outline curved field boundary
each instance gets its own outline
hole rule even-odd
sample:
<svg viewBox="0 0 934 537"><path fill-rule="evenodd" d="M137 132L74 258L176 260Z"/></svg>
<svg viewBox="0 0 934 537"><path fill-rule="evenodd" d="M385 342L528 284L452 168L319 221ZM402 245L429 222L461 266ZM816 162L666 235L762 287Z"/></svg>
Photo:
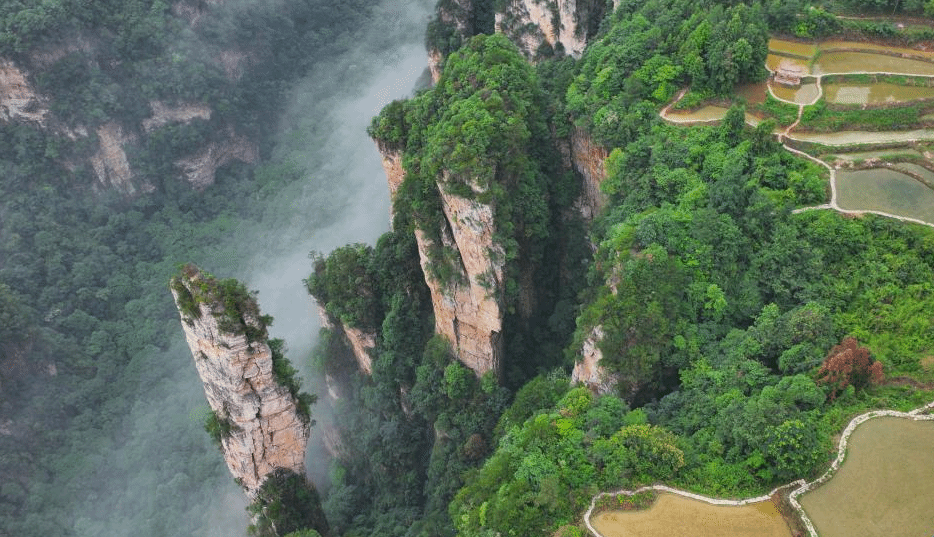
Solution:
<svg viewBox="0 0 934 537"><path fill-rule="evenodd" d="M823 95L822 79L826 76L835 76L851 74L860 75L907 75L903 73L876 71L861 71L859 72L841 72L825 73L818 75L808 75L814 78L818 88L818 95L811 103L802 104L786 100L779 97L773 92L771 80L767 81L766 86L770 95L777 100L799 107L796 120L782 131L775 133L779 141L785 149L797 155L822 165L829 170L829 178L831 189L831 199L829 203L795 209L794 214L812 210L821 210L830 209L844 214L856 216L866 214L873 214L912 223L934 227L934 223L910 217L870 209L862 210L851 210L840 207L837 202L836 169L826 162L787 145L785 139L802 141L790 133L800 124L805 106L814 105ZM671 123L680 125L711 124L720 121L719 119L706 119L702 120L676 117L670 113L671 107L681 100L689 89L684 87L673 100L660 111L660 116L665 120ZM898 140L899 143L907 143L933 140L934 136L929 137L915 137ZM911 76L934 79L934 75L922 75L912 74ZM746 123L755 126L755 122L750 121L748 113ZM841 144L833 147L844 147L851 144ZM771 75L775 72L766 66Z"/></svg>
<svg viewBox="0 0 934 537"><path fill-rule="evenodd" d="M907 418L913 420L934 420L934 406L933 402L908 412L885 410L870 411L853 418L844 430L838 445L838 454L828 470L818 478L810 482L800 479L774 489L769 494L745 499L733 500L714 498L663 485L646 486L633 490L625 489L613 492L603 492L593 497L589 507L584 516L584 523L594 537L605 537L593 527L590 520L598 499L605 496L624 494L629 496L650 490L666 492L701 501L712 505L731 506L740 506L768 500L781 489L793 486L798 487L789 494L789 502L807 529L811 537L819 537L813 524L797 500L798 496L815 488L831 479L844 461L849 438L859 425L873 418L886 416Z"/></svg>

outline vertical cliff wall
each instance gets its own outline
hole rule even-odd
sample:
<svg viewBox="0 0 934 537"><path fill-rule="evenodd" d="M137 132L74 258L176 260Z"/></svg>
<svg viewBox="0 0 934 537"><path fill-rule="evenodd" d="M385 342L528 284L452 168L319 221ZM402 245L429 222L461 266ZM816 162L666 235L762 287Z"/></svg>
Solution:
<svg viewBox="0 0 934 537"><path fill-rule="evenodd" d="M496 14L496 30L503 33L517 44L527 58L533 59L539 56L541 47L547 45L554 49L559 48L569 55L579 58L583 52L588 40L596 30L594 21L598 22L604 13L606 3L599 0L512 0L507 3L504 11Z"/></svg>
<svg viewBox="0 0 934 537"><path fill-rule="evenodd" d="M302 415L300 399L278 380L274 371L273 350L268 343L265 326L268 319L261 316L252 295L227 280L219 281L190 266L172 280L171 290L180 314L183 329L210 406L225 430L221 435L221 446L227 466L250 498L254 499L265 479L278 469L284 468L304 477L305 472L304 459L309 433L309 416Z"/></svg>
<svg viewBox="0 0 934 537"><path fill-rule="evenodd" d="M602 328L599 326L593 329L582 345L581 355L573 369L571 379L572 384L582 384L596 394L606 394L614 391L619 379L600 365L603 355L598 346L604 335Z"/></svg>
<svg viewBox="0 0 934 537"><path fill-rule="evenodd" d="M418 230L416 236L422 266L431 295L435 319L435 332L444 336L451 342L458 359L478 375L491 371L498 372L502 353L504 254L502 247L494 241L493 233L495 226L493 210L491 206L447 192L442 187L441 196L445 222L440 234L442 245L435 244L428 234ZM455 273L442 281L432 276L434 270L431 266L431 249L441 247L449 254L444 255Z"/></svg>
<svg viewBox="0 0 934 537"><path fill-rule="evenodd" d="M601 212L606 205L607 201L605 196L600 190L600 185L607 177L605 161L608 155L606 148L594 143L590 135L578 127L574 127L571 136L571 161L575 170L582 176L582 186L580 199L577 204L583 217L589 220Z"/></svg>

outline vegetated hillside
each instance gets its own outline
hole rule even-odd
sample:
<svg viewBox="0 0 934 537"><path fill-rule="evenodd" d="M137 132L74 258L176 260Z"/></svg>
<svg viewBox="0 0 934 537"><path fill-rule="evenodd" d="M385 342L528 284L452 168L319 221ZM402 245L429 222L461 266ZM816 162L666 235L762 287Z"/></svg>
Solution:
<svg viewBox="0 0 934 537"><path fill-rule="evenodd" d="M717 496L757 495L797 478L815 476L830 459L832 437L855 412L876 406L915 407L932 393L883 377L911 377L929 383L933 373L919 361L934 350L929 312L934 303L934 235L929 228L871 216L852 219L829 210L791 211L826 201L826 180L820 168L787 152L774 141L772 121L746 128L742 106L734 107L719 126L682 128L661 123L657 111L680 87L689 86L696 95L728 97L738 82L762 80L769 32L814 36L813 22L828 19L824 34L836 28L870 37L877 31L795 3L732 4L665 1L621 2L580 59L540 60L535 77L517 76L519 51L495 37L477 37L449 57L437 88L406 102L390 104L374 122L371 133L383 147L402 152L406 178L395 198L396 227L374 250L352 256L344 249L318 263L308 288L331 312L358 313L341 318L352 325L364 319L377 336L372 376L351 375L345 441L364 450L345 453L335 467L335 487L324 506L336 531L351 535L518 535L581 534L580 517L594 492L661 481ZM386 287L385 259L393 244L407 244L408 256L416 252L413 233L436 234L445 224L435 197L439 188L456 188L441 162L462 163L481 179L502 150L526 157L502 138L511 132L483 114L503 102L509 127L526 119L529 108L498 99L486 76L503 68L493 79L514 95L542 91L553 139L536 147L545 159L566 141L569 120L611 151L603 187L609 206L589 227L594 251L576 303L557 303L547 320L553 342L567 341L564 359L556 363L551 352L538 351L516 326L504 325L503 338L516 340L501 355L504 380L467 375L449 341L425 333L430 321L423 280L434 286L444 262L459 259L460 243L423 258L424 274L411 260L406 266L407 293L419 288L421 316L408 324L410 337L400 338L398 318L385 313L401 304ZM585 343L598 349L616 392L600 396L569 386L567 375ZM347 274L366 274L368 305L345 301L332 286ZM570 233L569 206L557 204L554 223L538 241ZM334 364L342 343L336 335L322 351L324 364ZM524 221L520 216L496 213L497 230ZM505 206L532 200L512 191ZM559 321L570 306L577 328ZM490 195L482 200L495 210L501 201ZM376 436L377 423L394 434ZM450 134L454 145L437 144Z"/></svg>
<svg viewBox="0 0 934 537"><path fill-rule="evenodd" d="M303 176L297 164L265 159L255 167L234 162L218 169L215 185L196 193L171 165L178 155L232 128L252 138L267 157L273 145L273 133L289 84L314 64L363 40L358 31L370 10L370 2L193 3L133 2L30 2L0 4L0 56L27 70L29 82L42 92L56 122L87 127L91 135L72 139L49 123L44 129L29 121L0 120L0 450L0 535L189 535L204 531L228 531L208 516L228 506L225 490L235 489L221 459L201 430L203 395L177 386L191 386L192 371L178 366L188 362L166 284L180 262L196 259L215 270L233 270L256 246L242 241L243 231L259 225L276 193ZM213 108L211 119L165 125L142 138L128 162L156 188L129 198L108 189L93 190L94 171L83 159L96 150L95 126L111 121L134 126L150 114L149 100L200 102ZM237 79L230 79L211 53L234 48L246 55ZM234 518L245 518L234 502ZM138 401L160 401L150 407Z"/></svg>

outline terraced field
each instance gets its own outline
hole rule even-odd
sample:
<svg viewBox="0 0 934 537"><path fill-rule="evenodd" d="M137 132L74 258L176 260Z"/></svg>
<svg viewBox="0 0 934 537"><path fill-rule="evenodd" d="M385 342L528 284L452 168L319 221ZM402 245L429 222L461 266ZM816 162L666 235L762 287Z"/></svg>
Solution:
<svg viewBox="0 0 934 537"><path fill-rule="evenodd" d="M801 497L801 504L810 517L821 537L925 537L934 534L934 436L934 421L914 421L892 417L871 419L857 428L850 439L847 459L838 472L826 483Z"/></svg>
<svg viewBox="0 0 934 537"><path fill-rule="evenodd" d="M831 199L825 204L813 208L835 210L846 213L871 213L934 226L934 157L913 147L920 142L934 141L934 63L934 52L867 43L834 40L817 43L805 43L776 39L771 39L766 66L773 74L782 68L797 68L803 77L797 86L782 85L771 79L766 83L743 85L735 93L750 105L761 105L769 96L798 109L797 121L786 120L775 132L780 141L805 142L815 154L831 153L835 156L828 162L798 151L792 151L824 165L829 171ZM857 128L832 132L811 132L799 126L807 106L823 102L839 105L848 105L846 125L856 124ZM673 112L670 105L661 112L666 120L678 124L712 123L722 119L728 110L723 106L712 105L688 112ZM911 103L927 103L917 109L903 109L897 120L878 122L880 106L919 106ZM876 106L874 128L860 129L858 106ZM755 126L763 119L759 113L747 113L746 122ZM887 124L890 128L905 125L911 127L898 130L883 130ZM823 119L825 125L837 123L837 118ZM886 156L886 162L869 160ZM872 148L880 145L886 149L877 151ZM823 78L833 76L827 84Z"/></svg>
<svg viewBox="0 0 934 537"><path fill-rule="evenodd" d="M675 494L661 494L650 508L642 511L612 511L599 514L593 518L593 525L605 537L791 537L791 533L778 510L770 500L739 506L714 505Z"/></svg>

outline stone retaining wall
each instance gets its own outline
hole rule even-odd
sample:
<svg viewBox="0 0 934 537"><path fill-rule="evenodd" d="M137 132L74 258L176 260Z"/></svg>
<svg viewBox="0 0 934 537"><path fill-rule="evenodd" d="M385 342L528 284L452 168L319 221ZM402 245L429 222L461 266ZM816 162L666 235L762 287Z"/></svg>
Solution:
<svg viewBox="0 0 934 537"><path fill-rule="evenodd" d="M856 427L873 418L886 416L899 417L915 420L934 420L934 401L917 409L907 412L884 410L871 411L853 418L843 432L838 448L838 453L830 468L816 480L807 483L803 478L776 488L766 495L738 500L714 498L663 485L646 486L633 490L621 490L613 492L603 492L593 497L589 508L584 516L584 523L594 537L604 537L593 526L590 520L599 498L606 496L620 494L630 496L650 490L670 493L716 505L727 506L741 506L768 500L780 490L792 486L798 487L789 494L789 502L807 529L810 537L819 537L816 529L797 500L798 496L819 486L829 480L836 472L844 460L849 439Z"/></svg>

